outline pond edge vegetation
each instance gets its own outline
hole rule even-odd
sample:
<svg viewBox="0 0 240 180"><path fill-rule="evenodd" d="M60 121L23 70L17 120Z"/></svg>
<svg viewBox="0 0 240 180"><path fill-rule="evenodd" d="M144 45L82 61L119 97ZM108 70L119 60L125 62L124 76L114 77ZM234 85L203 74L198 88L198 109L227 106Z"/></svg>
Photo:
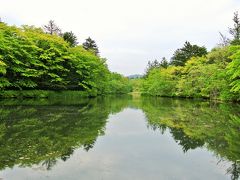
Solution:
<svg viewBox="0 0 240 180"><path fill-rule="evenodd" d="M136 79L133 83L138 87L134 87L143 95L167 97L192 98L201 98L220 101L240 101L240 20L237 12L235 12L233 20L234 24L234 28L229 28L229 31L232 36L232 40L220 33L221 37L221 43L209 52L207 50L204 46L201 47L190 43L186 41L183 47L175 51L170 61L168 61L164 57L160 62L156 60L148 62L145 75L142 79Z"/></svg>
<svg viewBox="0 0 240 180"><path fill-rule="evenodd" d="M0 98L6 98L39 97L37 98L47 97L54 92L68 91L68 93L73 92L85 97L112 94L125 94L131 91L129 79L117 73L110 72L107 66L105 58L100 57L100 53L94 40L89 37L82 45L78 45L77 39L72 31L62 33L60 28L51 20L48 24L40 28L24 25L20 27L10 26L3 22L0 22Z"/></svg>
<svg viewBox="0 0 240 180"><path fill-rule="evenodd" d="M176 50L169 61L164 56L161 61L149 61L144 76L136 79L127 78L117 73L110 72L106 64L107 59L101 57L98 47L93 39L88 37L82 45L78 45L77 38L72 31L62 33L61 29L51 20L48 24L40 28L24 25L20 27L10 26L3 22L0 22L0 98L46 98L51 96L56 92L60 93L75 94L81 97L93 97L101 95L118 94L126 94L131 92L133 95L138 94L149 96L210 99L210 100L240 102L240 21L238 12L235 12L233 19L234 24L233 28L229 28L229 32L233 38L228 38L221 33L221 43L219 44L209 52L204 46L198 46L186 41L183 47Z"/></svg>

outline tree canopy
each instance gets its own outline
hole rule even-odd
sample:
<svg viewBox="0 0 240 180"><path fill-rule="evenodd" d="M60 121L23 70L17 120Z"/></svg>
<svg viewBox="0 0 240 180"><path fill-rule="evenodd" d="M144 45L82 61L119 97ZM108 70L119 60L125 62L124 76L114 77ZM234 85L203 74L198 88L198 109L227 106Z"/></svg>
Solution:
<svg viewBox="0 0 240 180"><path fill-rule="evenodd" d="M123 93L127 93L131 88L121 88L121 90L111 90L113 79L120 82L117 83L128 87L128 81L120 74L116 79L108 69L106 64L106 60L94 54L90 51L85 50L82 46L77 46L73 47L73 44L66 42L65 40L69 41L69 36L73 37L74 42L76 40L72 33L65 39L57 34L58 30L53 24L47 34L43 29L30 26L23 26L19 28L13 26L9 26L4 23L0 23L0 89L3 90L78 90L87 92L91 95L110 93L114 92Z"/></svg>
<svg viewBox="0 0 240 180"><path fill-rule="evenodd" d="M95 41L89 37L88 37L84 43L83 44L83 48L86 50L93 52L95 55L99 55L99 51L98 46L97 46Z"/></svg>
<svg viewBox="0 0 240 180"><path fill-rule="evenodd" d="M166 58L164 56L160 62L156 59L153 61L148 61L148 62L145 72L145 77L147 77L152 69L163 67L163 68L167 68L169 64Z"/></svg>
<svg viewBox="0 0 240 180"><path fill-rule="evenodd" d="M195 45L191 45L189 42L185 42L184 47L176 50L171 60L170 64L166 67L159 65L164 64L157 61L147 63L147 75L141 83L141 93L144 94L156 96L181 97L194 98L205 98L229 101L240 101L240 44L238 44L240 41L240 20L237 12L235 12L233 17L234 27L229 29L230 33L233 37L232 41L220 33L222 40L221 44L214 48L209 52L207 52L206 48Z"/></svg>
<svg viewBox="0 0 240 180"><path fill-rule="evenodd" d="M64 40L69 43L71 47L74 47L78 44L76 35L71 31L69 32L62 33L64 34L62 35Z"/></svg>
<svg viewBox="0 0 240 180"><path fill-rule="evenodd" d="M141 90L143 94L147 94L157 96L165 96L172 97L176 96L181 97L188 97L192 98L196 97L225 100L238 101L240 100L240 72L239 74L240 65L239 61L240 57L240 46L230 46L226 47L213 49L213 50L205 56L201 57L193 57L186 61L185 66L177 66L171 65L166 68L161 67L157 67L150 70L148 75L143 81Z"/></svg>
<svg viewBox="0 0 240 180"><path fill-rule="evenodd" d="M186 41L183 47L179 49L177 49L174 53L172 58L171 59L171 64L173 65L180 66L184 66L187 60L188 60L192 57L199 57L203 56L207 54L207 49L203 46L201 47L197 45L192 45L190 42Z"/></svg>

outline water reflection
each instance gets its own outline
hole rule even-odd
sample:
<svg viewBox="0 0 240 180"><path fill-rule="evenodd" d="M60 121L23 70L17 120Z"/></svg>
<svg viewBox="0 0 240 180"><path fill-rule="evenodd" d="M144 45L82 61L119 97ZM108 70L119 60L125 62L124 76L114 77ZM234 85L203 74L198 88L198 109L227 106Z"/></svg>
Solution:
<svg viewBox="0 0 240 180"><path fill-rule="evenodd" d="M169 128L173 138L182 148L183 152L205 146L210 151L214 152L214 154L222 160L228 160L232 162L232 167L228 168L227 173L231 174L231 179L238 180L240 173L240 110L239 112L240 106L236 104L231 105L227 104L218 104L211 102L207 102L187 100L159 99L154 99L144 98L141 107L144 111L148 119L148 123L154 130L159 129L163 133L167 126Z"/></svg>
<svg viewBox="0 0 240 180"><path fill-rule="evenodd" d="M111 97L88 99L64 98L60 99L30 100L19 101L13 100L1 101L0 112L0 170L17 166L24 167L30 167L34 165L40 165L50 170L60 161L67 161L72 155L76 149L82 148L87 152L93 148L98 137L104 135L106 124L110 114L115 114L122 111L124 108L129 107L142 110L146 116L147 122L147 126L154 131L159 131L163 134L168 130L175 141L181 147L184 153L197 148L205 148L209 151L213 152L221 161L229 161L232 165L227 169L226 173L231 174L231 179L238 180L240 173L240 107L237 105L219 104L202 101L185 100L181 100L162 98L136 98L129 96L122 96L120 97Z"/></svg>

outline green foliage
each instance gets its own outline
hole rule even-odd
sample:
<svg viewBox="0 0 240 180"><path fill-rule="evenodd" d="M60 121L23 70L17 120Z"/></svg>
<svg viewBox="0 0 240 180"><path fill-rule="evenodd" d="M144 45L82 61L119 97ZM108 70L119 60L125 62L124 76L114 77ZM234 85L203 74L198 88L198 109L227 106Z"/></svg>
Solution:
<svg viewBox="0 0 240 180"><path fill-rule="evenodd" d="M147 77L152 69L157 68L161 67L160 66L160 64L155 58L155 60L151 62L152 61L148 61L148 62L145 72L145 77Z"/></svg>
<svg viewBox="0 0 240 180"><path fill-rule="evenodd" d="M141 91L142 84L143 80L142 78L137 78L135 79L130 79L130 82L132 87L132 91L135 93L140 93Z"/></svg>
<svg viewBox="0 0 240 180"><path fill-rule="evenodd" d="M169 66L167 69L163 68L156 68L151 71L150 72L147 78L143 81L142 90L143 94L147 94L159 96L175 96L176 86L177 80L178 82L178 77L175 75L178 73L179 69L179 67Z"/></svg>
<svg viewBox="0 0 240 180"><path fill-rule="evenodd" d="M1 74L5 74L6 72L6 64L0 60L0 72Z"/></svg>
<svg viewBox="0 0 240 180"><path fill-rule="evenodd" d="M96 55L99 55L99 51L98 46L97 46L95 41L89 37L88 37L84 43L83 44L83 48L86 50L91 52Z"/></svg>
<svg viewBox="0 0 240 180"><path fill-rule="evenodd" d="M203 98L233 101L240 101L240 42L240 22L238 12L235 12L233 17L234 27L229 29L230 34L233 36L233 40L231 41L221 33L222 42L218 48L214 48L211 52L207 53L206 47L200 47L196 45L192 45L188 42L185 43L183 48L176 50L170 62L171 66L166 65L164 70L158 61L150 62L148 63L146 75L142 84L142 94L146 94L158 96L171 96L194 98ZM178 69L177 73L172 73L171 68L181 66L183 67ZM162 62L161 64L166 64Z"/></svg>
<svg viewBox="0 0 240 180"><path fill-rule="evenodd" d="M236 101L240 100L239 94L240 90L239 79L240 75L239 70L239 52L240 46L231 46L227 47L219 48L214 49L209 53L205 56L201 57L193 57L187 60L184 67L176 66L170 66L166 68L155 68L150 71L149 76L145 78L142 84L142 93L151 95L160 96L167 96L171 97L173 96L195 98L204 98L224 100L229 100Z"/></svg>
<svg viewBox="0 0 240 180"><path fill-rule="evenodd" d="M166 68L167 68L169 64L165 57L164 56L160 62L159 61L155 59L155 60L151 62L152 61L148 61L147 67L145 71L145 77L147 77L149 75L150 71L156 68L161 68L159 67Z"/></svg>
<svg viewBox="0 0 240 180"><path fill-rule="evenodd" d="M132 91L132 86L128 78L125 77L121 77L123 76L117 73L112 73L109 78L109 89L107 93L116 94L125 94Z"/></svg>
<svg viewBox="0 0 240 180"><path fill-rule="evenodd" d="M228 73L230 76L231 82L230 86L231 84L231 91L237 94L238 94L238 99L240 99L240 46L238 46L233 48L236 49L237 47L237 51L231 56L232 62L230 63L229 64L227 68L228 68Z"/></svg>
<svg viewBox="0 0 240 180"><path fill-rule="evenodd" d="M70 44L71 47L74 47L78 44L77 39L77 38L72 31L68 32L63 33L63 39Z"/></svg>
<svg viewBox="0 0 240 180"><path fill-rule="evenodd" d="M211 64L208 63L208 59L203 57L201 58L193 58L187 62L185 67L183 68L182 72L181 79L177 85L178 89L177 95L184 97L201 97L205 98L216 99L221 98L221 93L222 93L226 90L230 91L227 85L227 83L228 83L225 75L225 71L222 67L222 64L215 63Z"/></svg>
<svg viewBox="0 0 240 180"><path fill-rule="evenodd" d="M177 49L174 53L173 57L171 59L171 64L173 65L180 66L184 66L187 61L188 60L192 57L199 57L203 56L207 54L207 50L204 46L202 47L196 46L198 45L193 45L186 41L183 48Z"/></svg>
<svg viewBox="0 0 240 180"><path fill-rule="evenodd" d="M31 26L23 26L19 28L1 23L0 28L0 89L5 90L74 90L85 91L91 96L95 96L99 94L105 94L108 92L122 92L120 93L127 92L128 87L123 87L128 85L125 78L121 76L116 80L119 83L116 83L120 89L118 89L112 85L112 74L108 69L105 60L96 55L90 51L85 50L82 46L70 47L76 44L67 43L61 36L56 35L53 25L52 26L52 33L50 32L46 34L42 29ZM70 39L64 39L68 41ZM112 91L110 87L113 87Z"/></svg>
<svg viewBox="0 0 240 180"><path fill-rule="evenodd" d="M20 91L16 90L9 90L7 91L1 91L0 94L0 98L16 98L20 99L29 98L37 98L35 99L42 98L49 98L47 99L56 98L54 99L61 97L61 98L64 97L70 99L70 98L87 97L89 96L89 93L85 91L73 91L69 90L65 91L56 91L38 90L24 90Z"/></svg>

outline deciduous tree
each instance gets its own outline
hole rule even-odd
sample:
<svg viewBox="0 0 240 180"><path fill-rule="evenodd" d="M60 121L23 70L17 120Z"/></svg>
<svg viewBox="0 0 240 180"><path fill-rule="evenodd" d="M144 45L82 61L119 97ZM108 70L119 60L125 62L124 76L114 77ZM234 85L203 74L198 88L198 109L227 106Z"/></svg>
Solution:
<svg viewBox="0 0 240 180"><path fill-rule="evenodd" d="M61 35L61 29L57 26L53 20L50 20L47 25L44 25L43 28L46 33L53 35L53 34L60 35Z"/></svg>

